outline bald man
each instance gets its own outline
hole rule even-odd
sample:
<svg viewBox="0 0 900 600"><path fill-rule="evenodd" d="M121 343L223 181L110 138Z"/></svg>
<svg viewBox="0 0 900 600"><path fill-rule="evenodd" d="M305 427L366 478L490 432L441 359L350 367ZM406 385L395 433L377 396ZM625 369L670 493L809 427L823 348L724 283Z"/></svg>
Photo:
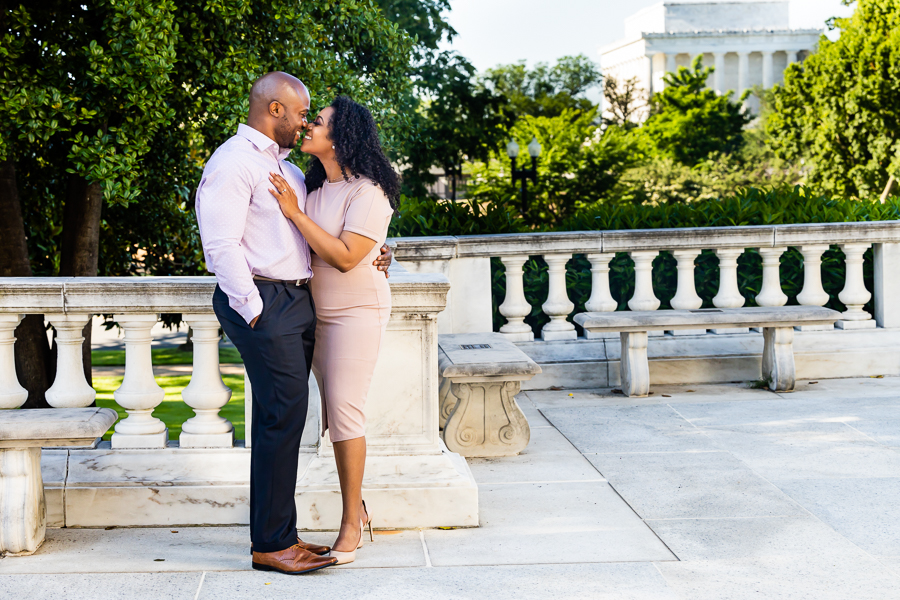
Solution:
<svg viewBox="0 0 900 600"><path fill-rule="evenodd" d="M299 447L308 408L308 382L314 348L316 319L308 284L311 277L309 245L293 224L283 216L277 200L268 192L270 171L279 172L297 192L301 209L305 207L306 189L302 170L285 160L306 131L311 95L301 80L282 72L271 72L259 78L252 86L247 124L239 124L237 133L218 148L206 164L196 197L196 210L207 268L218 278L212 304L222 328L239 350L252 386L252 438L250 496L252 560L253 569L299 574L321 569L337 562L327 554L331 548L302 542L297 536L295 494ZM375 265L384 272L390 263L390 253L386 246Z"/></svg>

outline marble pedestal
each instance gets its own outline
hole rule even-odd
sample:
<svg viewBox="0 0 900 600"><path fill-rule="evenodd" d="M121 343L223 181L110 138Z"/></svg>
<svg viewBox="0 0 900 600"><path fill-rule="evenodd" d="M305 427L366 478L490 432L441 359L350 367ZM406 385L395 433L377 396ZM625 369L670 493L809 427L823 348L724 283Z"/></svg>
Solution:
<svg viewBox="0 0 900 600"><path fill-rule="evenodd" d="M384 338L365 407L367 456L363 495L372 513L375 527L403 528L478 525L478 488L464 459L444 446L438 433L438 352L437 315L445 306L449 284L444 276L435 274L411 274L391 266L392 313ZM337 529L341 515L340 491L332 446L326 433L320 440L317 453L297 483L298 527L302 529Z"/></svg>
<svg viewBox="0 0 900 600"><path fill-rule="evenodd" d="M442 447L437 454L411 456L393 455L367 457L362 494L372 515L374 528L418 528L479 526L478 488L466 462L461 456ZM298 528L310 530L334 530L339 528L342 508L339 482L333 454L323 453L314 458L298 483L296 498L298 513Z"/></svg>

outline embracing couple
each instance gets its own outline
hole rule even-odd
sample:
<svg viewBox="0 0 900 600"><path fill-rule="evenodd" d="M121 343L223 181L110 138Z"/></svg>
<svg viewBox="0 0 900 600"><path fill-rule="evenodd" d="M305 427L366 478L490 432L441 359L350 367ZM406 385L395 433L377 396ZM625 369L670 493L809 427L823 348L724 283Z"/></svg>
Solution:
<svg viewBox="0 0 900 600"><path fill-rule="evenodd" d="M221 326L241 354L252 386L252 442L250 492L250 526L253 569L298 574L353 561L365 527L371 532L371 519L361 495L366 453L364 406L391 309L390 289L386 280L392 252L384 243L399 191L399 181L380 145L374 119L365 107L341 95L309 121L310 93L300 79L274 71L258 79L251 88L248 119L209 159L197 192L196 209L207 267L218 278L212 304ZM304 542L297 536L295 494L299 446L307 414L309 369L315 372L322 396L322 432L330 430L340 483L343 512L339 534L331 548ZM311 159L307 175L284 159L297 144Z"/></svg>

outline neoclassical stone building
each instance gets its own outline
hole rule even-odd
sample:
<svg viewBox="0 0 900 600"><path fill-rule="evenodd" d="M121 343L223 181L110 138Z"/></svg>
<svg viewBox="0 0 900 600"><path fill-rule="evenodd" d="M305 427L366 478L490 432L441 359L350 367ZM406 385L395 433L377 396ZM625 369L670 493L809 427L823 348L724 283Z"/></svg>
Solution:
<svg viewBox="0 0 900 600"><path fill-rule="evenodd" d="M738 96L746 89L759 85L767 88L782 81L783 73L789 63L803 60L816 47L821 31L817 29L791 29L788 1L750 0L732 0L720 2L704 0L666 0L636 13L625 20L625 38L600 49L603 74L622 80L634 77L648 94L663 89L665 73L674 71L680 66L688 66L697 55L703 54L705 65L716 67L708 83L710 87L721 93L732 91ZM747 107L754 111L758 106L757 98L751 98Z"/></svg>

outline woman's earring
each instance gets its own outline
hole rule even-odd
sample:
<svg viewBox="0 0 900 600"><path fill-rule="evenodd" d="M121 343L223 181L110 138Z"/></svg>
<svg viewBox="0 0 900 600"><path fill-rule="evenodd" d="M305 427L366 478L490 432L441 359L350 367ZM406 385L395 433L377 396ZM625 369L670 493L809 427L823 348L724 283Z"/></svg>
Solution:
<svg viewBox="0 0 900 600"><path fill-rule="evenodd" d="M336 146L332 145L332 149L335 149L335 147Z"/></svg>

